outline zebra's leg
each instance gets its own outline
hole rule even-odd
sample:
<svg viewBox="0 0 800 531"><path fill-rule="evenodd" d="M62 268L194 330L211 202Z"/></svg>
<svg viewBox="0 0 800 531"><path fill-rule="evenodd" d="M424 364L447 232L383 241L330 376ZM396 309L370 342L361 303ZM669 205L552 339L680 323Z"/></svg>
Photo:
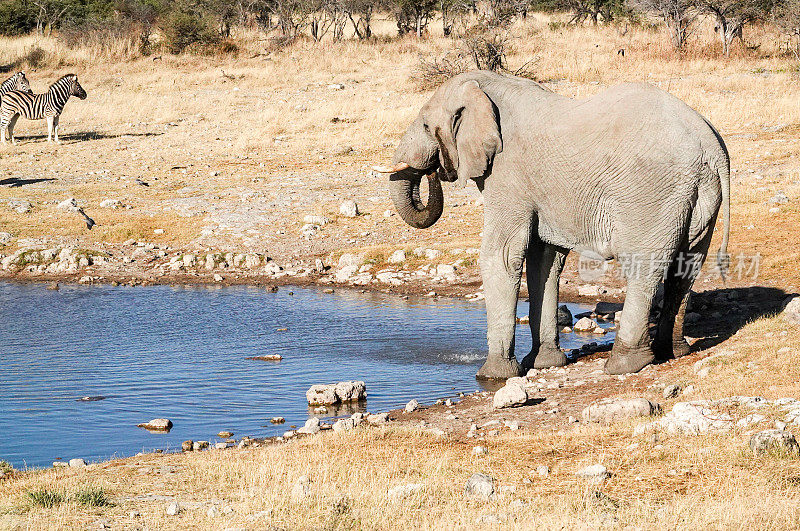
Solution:
<svg viewBox="0 0 800 531"><path fill-rule="evenodd" d="M52 142L52 137L54 126L54 117L52 116L46 116L48 131L48 136L47 140L48 142Z"/></svg>
<svg viewBox="0 0 800 531"><path fill-rule="evenodd" d="M53 117L53 124L54 140L56 144L61 144L58 137L59 116L57 115Z"/></svg>
<svg viewBox="0 0 800 531"><path fill-rule="evenodd" d="M16 145L17 143L13 133L15 125L20 115L15 113L10 119L7 126L8 134L10 138L12 145Z"/></svg>

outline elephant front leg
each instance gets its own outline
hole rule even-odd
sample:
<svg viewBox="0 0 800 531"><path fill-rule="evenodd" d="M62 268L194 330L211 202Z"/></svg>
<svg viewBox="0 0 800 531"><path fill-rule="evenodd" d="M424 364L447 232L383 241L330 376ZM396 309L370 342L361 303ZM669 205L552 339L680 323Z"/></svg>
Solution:
<svg viewBox="0 0 800 531"><path fill-rule="evenodd" d="M521 375L522 370L514 354L516 319L516 311L523 263L530 233L530 219L520 223L510 223L507 217L498 219L497 225L490 222L485 223L480 263L485 295L487 322L488 358L477 374L478 379L504 379ZM510 230L509 225L516 225L515 229ZM491 214L487 212L485 216L490 219Z"/></svg>
<svg viewBox="0 0 800 531"><path fill-rule="evenodd" d="M526 260L529 297L529 314L532 343L531 352L522 360L522 368L526 371L532 368L560 367L567 364L566 354L559 348L557 321L558 293L559 278L568 252L542 242L537 238L529 244Z"/></svg>

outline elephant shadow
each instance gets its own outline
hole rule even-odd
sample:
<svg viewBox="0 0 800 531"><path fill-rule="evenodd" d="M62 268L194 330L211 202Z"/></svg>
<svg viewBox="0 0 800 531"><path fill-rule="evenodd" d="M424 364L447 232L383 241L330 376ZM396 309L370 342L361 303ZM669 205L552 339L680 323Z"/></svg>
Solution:
<svg viewBox="0 0 800 531"><path fill-rule="evenodd" d="M728 340L747 324L757 319L774 315L780 312L787 297L793 294L777 288L761 286L751 286L736 288L723 288L693 293L684 328L685 334L690 340L692 353L707 350ZM598 344L592 343L574 351L567 356L573 361L587 357L594 358L604 353L610 352L613 346L612 341ZM650 335L655 336L660 300L656 300L656 308L650 318Z"/></svg>
<svg viewBox="0 0 800 531"><path fill-rule="evenodd" d="M692 352L706 350L722 343L734 335L748 323L760 318L775 315L781 312L786 298L792 294L777 288L761 286L753 286L741 288L725 288L693 293L690 308L687 313L691 318L691 314L697 315L692 322L685 322L685 334L689 337L698 339L692 344Z"/></svg>

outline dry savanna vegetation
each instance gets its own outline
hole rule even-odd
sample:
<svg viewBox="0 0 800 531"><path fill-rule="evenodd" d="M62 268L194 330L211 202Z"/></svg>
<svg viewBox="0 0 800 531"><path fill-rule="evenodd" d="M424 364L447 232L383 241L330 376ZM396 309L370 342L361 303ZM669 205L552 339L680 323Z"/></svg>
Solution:
<svg viewBox="0 0 800 531"><path fill-rule="evenodd" d="M396 248L428 247L444 250L479 246L482 218L477 189L446 189L445 215L431 230L413 231L385 210L392 209L382 181L368 169L391 158L395 143L443 75L474 60L464 39L445 37L439 24L431 23L421 39L412 32L397 37L395 17L375 14L369 39L276 39L260 30L232 28L229 39L236 47L210 54L154 52L147 55L127 40L67 46L55 35L0 37L0 65L26 71L36 93L67 72L77 73L89 99L69 102L61 120L62 145L46 144L44 122L18 122L19 146L0 146L0 232L12 235L0 255L28 245L63 245L116 252L127 239L151 243L172 253L204 250L265 253L285 263L361 251L380 263ZM800 461L785 455L754 456L747 448L750 427L703 435L631 436L635 421L603 426L564 422L486 436L487 454L474 455L475 442L457 433L442 439L411 423L322 435L281 445L180 455L146 455L87 467L9 474L0 479L0 527L42 529L107 525L116 528L471 528L475 527L552 528L794 528L800 526ZM707 117L724 136L733 161L731 254L761 255L759 277L729 278L728 287L766 286L788 293L798 290L800 254L795 236L800 217L800 87L794 43L772 23L749 24L726 56L710 16L700 15L680 49L662 26L650 23L568 24L573 15L529 13L501 29L502 69L536 79L558 93L582 99L618 82L645 81L673 93ZM720 346L732 353L711 364L711 376L701 378L692 367L695 357L655 368L625 383L668 408L677 400L722 398L731 396L798 397L800 329L779 315L752 321ZM463 497L464 482L476 471L494 476L497 495L488 500ZM56 205L71 196L98 223L90 232L75 214ZM580 467L600 463L612 474L598 483L575 476ZM310 214L331 218L315 237L302 236L303 217ZM694 389L688 397L661 399L663 385L675 381ZM354 219L339 216L339 204L353 198L362 213ZM389 499L388 488L410 484L422 485L406 498ZM309 478L307 493L291 496L301 475ZM169 517L164 507L175 498L184 509ZM100 206L107 199L118 200L121 209ZM535 472L541 464L551 469L546 478ZM768 420L783 418L778 411L768 411ZM700 282L698 291L720 286Z"/></svg>

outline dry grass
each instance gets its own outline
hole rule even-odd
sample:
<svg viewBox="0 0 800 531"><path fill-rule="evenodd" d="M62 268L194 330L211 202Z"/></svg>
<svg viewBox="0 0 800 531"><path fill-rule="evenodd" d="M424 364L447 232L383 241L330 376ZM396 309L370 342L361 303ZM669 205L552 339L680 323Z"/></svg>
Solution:
<svg viewBox="0 0 800 531"><path fill-rule="evenodd" d="M175 455L148 455L95 465L86 471L59 469L23 474L5 482L0 497L0 527L48 529L84 527L100 520L116 528L146 527L159 529L245 527L254 528L325 529L496 528L486 516L497 517L505 528L520 529L594 528L603 525L644 529L687 528L788 529L800 525L800 461L751 455L747 449L748 433L741 429L707 436L631 437L632 422L609 426L580 426L565 432L531 431L509 432L481 443L489 448L487 456L473 456L474 441L445 440L410 427L362 429L346 434L332 433L279 446ZM790 327L778 317L752 323L739 333L731 346L745 358L714 368L708 382L696 382L699 396L711 398L745 393L774 397L797 394L795 352L776 355L779 346L800 344L800 329ZM477 471L496 477L495 489L506 493L490 501L465 499L461 492L468 477ZM89 507L79 505L72 494L89 486L108 495L114 505ZM612 475L599 486L574 475L582 466L603 463ZM63 501L49 508L30 503L28 491L62 492ZM422 484L422 490L401 501L392 501L386 493L391 487L412 483ZM186 508L177 518L165 515L167 501L145 498L155 494L175 497ZM311 479L309 498L297 501L289 494L300 475ZM548 465L552 475L542 479L535 473L538 465ZM746 359L756 363L757 370L737 371ZM207 513L212 505L221 510L215 516ZM769 342L763 341L767 330L774 334Z"/></svg>

